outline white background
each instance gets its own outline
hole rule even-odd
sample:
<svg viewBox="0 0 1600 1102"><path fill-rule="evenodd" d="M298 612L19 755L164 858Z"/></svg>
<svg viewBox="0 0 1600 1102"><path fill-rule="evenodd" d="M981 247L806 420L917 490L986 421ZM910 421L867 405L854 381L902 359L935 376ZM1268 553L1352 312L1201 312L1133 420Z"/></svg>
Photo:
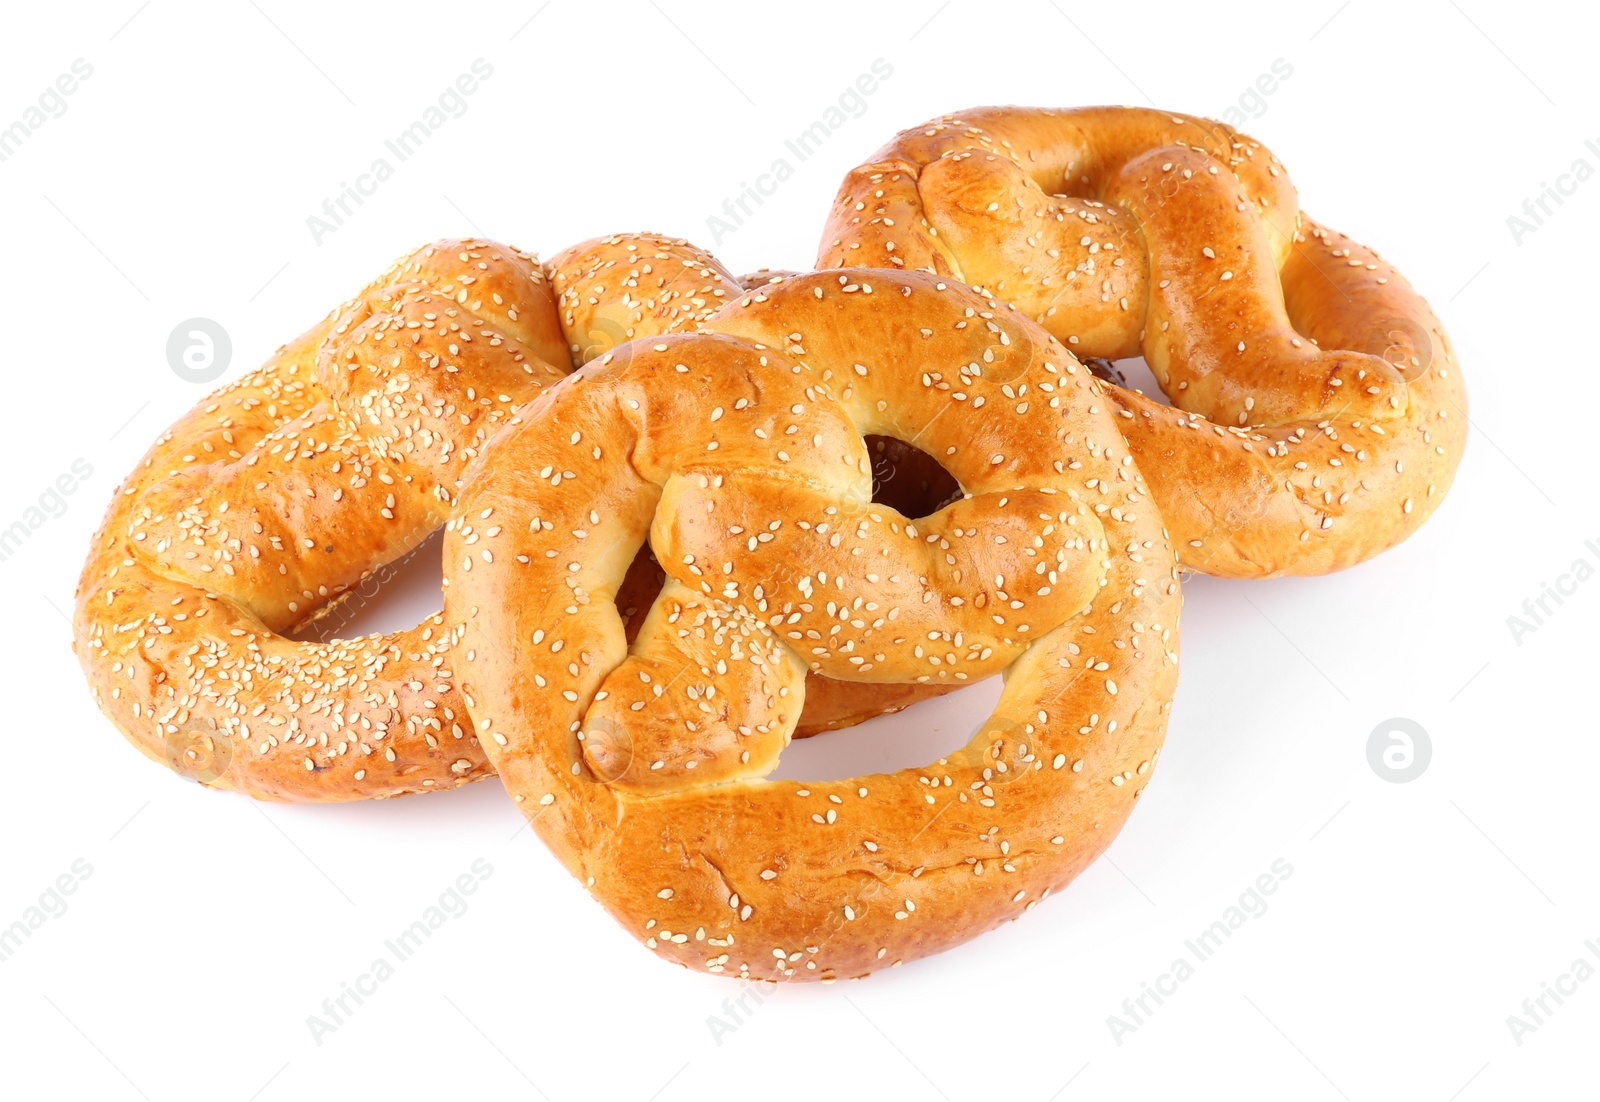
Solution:
<svg viewBox="0 0 1600 1102"><path fill-rule="evenodd" d="M1594 1097L1600 978L1585 982L1518 1044L1506 1022L1600 940L1594 688L1600 580L1588 581L1520 641L1506 621L1581 558L1600 565L1590 401L1599 180L1587 180L1519 243L1506 220L1580 158L1600 170L1593 12L1523 3L1095 4L797 5L385 4L364 14L326 2L121 3L13 7L0 46L0 128L81 57L94 73L0 169L9 469L0 485L0 528L19 518L76 458L93 467L80 489L0 569L6 600L6 798L0 802L0 928L82 858L93 872L0 969L0 1095L118 1099L819 1097L976 1098L1504 1099ZM739 983L665 967L612 923L527 832L497 784L377 805L265 807L180 780L137 755L94 709L70 652L67 619L80 562L112 488L156 434L204 392L168 368L166 337L184 318L215 318L232 336L235 378L415 244L475 232L548 253L596 233L651 228L714 244L707 221L880 57L894 74L746 223L714 245L730 267L808 266L839 178L902 127L975 104L1143 104L1220 117L1280 58L1293 74L1248 109L1245 127L1284 159L1309 213L1383 252L1429 297L1453 336L1468 383L1474 429L1453 493L1420 535L1378 560L1330 579L1185 583L1182 681L1160 770L1110 856L1024 920L943 955L854 983L781 989L731 1018ZM784 772L817 777L925 761L967 738L986 689L790 750ZM305 221L480 56L494 73L449 123L337 231L316 242ZM319 1045L306 1023L480 857L493 871L446 926ZM1107 1023L1280 857L1294 869L1259 914L1119 1044ZM1392 716L1413 719L1431 735L1432 761L1419 780L1391 784L1367 764L1368 735ZM437 568L427 563L364 628L396 628L437 604Z"/></svg>

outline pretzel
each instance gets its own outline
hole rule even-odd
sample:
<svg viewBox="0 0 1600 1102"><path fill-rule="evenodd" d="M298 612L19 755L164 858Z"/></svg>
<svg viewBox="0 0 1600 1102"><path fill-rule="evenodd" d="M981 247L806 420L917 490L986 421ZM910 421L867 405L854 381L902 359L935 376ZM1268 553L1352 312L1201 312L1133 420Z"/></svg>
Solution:
<svg viewBox="0 0 1600 1102"><path fill-rule="evenodd" d="M844 179L824 231L818 268L863 265L941 273L987 289L1032 316L1080 357L1144 357L1172 407L1121 386L1109 387L1122 429L1147 476L1186 569L1233 577L1328 573L1358 563L1406 539L1428 517L1447 491L1462 453L1467 425L1465 393L1449 340L1425 301L1378 255L1301 215L1289 176L1268 149L1220 122L1137 108L1044 109L978 108L904 131Z"/></svg>
<svg viewBox="0 0 1600 1102"><path fill-rule="evenodd" d="M477 461L445 536L445 613L467 710L504 784L552 851L624 927L662 957L698 970L755 979L834 980L938 951L1017 916L1069 881L1110 843L1145 786L1159 750L1175 685L1179 596L1175 556L1098 382L1041 328L991 297L927 275L854 270L808 274L748 291L693 333L627 343L537 396ZM832 782L766 781L808 700L807 672L868 682L955 686L1004 670L1000 705L964 750L920 768ZM870 434L916 443L948 468L964 496L918 521L871 499ZM613 596L647 537L668 577L630 648Z"/></svg>
<svg viewBox="0 0 1600 1102"><path fill-rule="evenodd" d="M685 242L646 234L596 239L555 256L546 273L530 255L488 241L442 241L410 254L251 374L205 398L161 437L115 494L79 580L73 644L101 710L145 754L204 784L280 800L349 800L447 788L493 772L469 727L454 681L456 661L437 615L404 632L322 643L290 638L375 581L381 570L422 543L448 518L461 472L516 406L614 342L693 329L740 290L716 260ZM841 685L817 694L808 730L845 725L931 694L910 685L879 692ZM648 606L653 567L646 557L636 572Z"/></svg>

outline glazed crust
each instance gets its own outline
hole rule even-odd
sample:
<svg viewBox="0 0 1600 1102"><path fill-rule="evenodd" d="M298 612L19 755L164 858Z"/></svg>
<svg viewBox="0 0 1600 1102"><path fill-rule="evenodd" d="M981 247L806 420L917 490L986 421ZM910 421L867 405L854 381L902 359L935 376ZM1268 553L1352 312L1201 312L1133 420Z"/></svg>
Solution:
<svg viewBox="0 0 1600 1102"><path fill-rule="evenodd" d="M547 845L626 929L664 958L698 970L757 979L847 978L947 948L1020 914L1069 881L1109 845L1151 775L1175 688L1179 593L1174 553L1105 398L1105 387L1041 328L998 301L926 274L820 272L749 290L693 334L632 343L596 360L528 405L475 465L445 539L447 629L460 650L462 691L477 732L510 792ZM880 684L958 685L1004 670L1001 705L962 751L921 768L828 783L764 781L799 719L807 671ZM915 442L955 477L964 496L918 521L872 500L868 434ZM669 578L631 646L613 597L646 539Z"/></svg>
<svg viewBox="0 0 1600 1102"><path fill-rule="evenodd" d="M907 129L845 178L825 228L817 266L866 265L947 274L1013 302L1084 358L1144 356L1171 406L1119 386L1110 388L1120 420L1189 570L1236 577L1329 573L1361 562L1407 538L1444 498L1465 445L1466 397L1449 340L1426 302L1377 254L1303 217L1284 166L1263 145L1217 121L1138 108L1035 109L991 106Z"/></svg>

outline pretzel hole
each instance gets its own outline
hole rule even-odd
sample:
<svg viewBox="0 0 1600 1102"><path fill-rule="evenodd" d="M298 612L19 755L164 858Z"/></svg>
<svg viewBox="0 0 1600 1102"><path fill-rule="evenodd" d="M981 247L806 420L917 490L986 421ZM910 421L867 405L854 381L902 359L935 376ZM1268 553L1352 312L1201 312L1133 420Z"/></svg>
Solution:
<svg viewBox="0 0 1600 1102"><path fill-rule="evenodd" d="M849 729L825 732L788 744L769 779L820 783L920 767L944 758L965 760L965 749L979 731L993 729L992 717L1003 687L1003 679L997 674L933 700L922 701L894 714L875 717Z"/></svg>
<svg viewBox="0 0 1600 1102"><path fill-rule="evenodd" d="M288 636L296 641L321 643L358 638L374 633L386 634L408 630L442 610L442 530L436 531L406 554L370 572L366 577L323 606L320 615Z"/></svg>
<svg viewBox="0 0 1600 1102"><path fill-rule="evenodd" d="M646 541L638 551L615 595L615 603L619 617L624 625L625 638L630 645L635 641L641 627L666 579L650 547Z"/></svg>
<svg viewBox="0 0 1600 1102"><path fill-rule="evenodd" d="M909 519L918 519L930 515L961 496L962 491L955 478L931 455L912 444L889 436L867 434L864 438L871 459L874 502L893 508Z"/></svg>
<svg viewBox="0 0 1600 1102"><path fill-rule="evenodd" d="M1081 358L1080 362L1101 380L1126 389L1138 391L1156 403L1169 406L1173 404L1162 385L1153 374L1144 358L1141 356L1111 361L1100 358Z"/></svg>

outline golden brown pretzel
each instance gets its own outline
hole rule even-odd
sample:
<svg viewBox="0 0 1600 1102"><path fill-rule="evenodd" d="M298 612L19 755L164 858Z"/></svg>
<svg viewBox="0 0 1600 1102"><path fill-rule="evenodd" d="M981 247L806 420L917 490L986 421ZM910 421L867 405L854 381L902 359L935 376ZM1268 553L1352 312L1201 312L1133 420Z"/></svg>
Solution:
<svg viewBox="0 0 1600 1102"><path fill-rule="evenodd" d="M1018 915L1072 879L1109 844L1144 787L1159 748L1176 679L1177 575L1173 550L1104 397L1104 388L1041 328L992 298L924 274L825 271L750 290L695 333L625 344L538 396L480 458L445 534L446 612L467 707L502 780L549 847L629 931L666 959L711 972L761 979L836 979L938 951ZM1007 681L998 709L964 750L923 767L837 782L765 782L799 717L808 671L868 681L956 685L1004 669ZM867 434L917 441L955 476L966 496L918 521L872 501ZM647 536L669 578L630 648L613 596Z"/></svg>
<svg viewBox="0 0 1600 1102"><path fill-rule="evenodd" d="M1228 576L1326 573L1355 564L1403 540L1427 518L1448 489L1464 446L1467 402L1451 346L1427 303L1377 254L1302 217L1289 176L1268 149L1220 122L1139 108L1034 109L978 108L906 130L845 178L824 232L817 266L868 265L949 274L1012 302L1083 357L1144 357L1173 407L1121 387L1110 387L1121 425L1152 487L1187 569Z"/></svg>
<svg viewBox="0 0 1600 1102"><path fill-rule="evenodd" d="M207 397L160 438L117 491L79 580L73 643L101 710L146 754L206 784L271 800L346 800L446 788L492 772L463 717L451 645L435 615L410 631L353 640L304 642L285 637L325 615L386 565L415 548L448 517L461 471L514 408L602 347L633 338L693 329L740 290L716 260L685 242L643 233L588 241L555 257L545 272L531 256L488 241L446 241L413 252L251 374ZM808 714L807 731L842 726L931 694L912 685L875 693L853 686L829 686Z"/></svg>

